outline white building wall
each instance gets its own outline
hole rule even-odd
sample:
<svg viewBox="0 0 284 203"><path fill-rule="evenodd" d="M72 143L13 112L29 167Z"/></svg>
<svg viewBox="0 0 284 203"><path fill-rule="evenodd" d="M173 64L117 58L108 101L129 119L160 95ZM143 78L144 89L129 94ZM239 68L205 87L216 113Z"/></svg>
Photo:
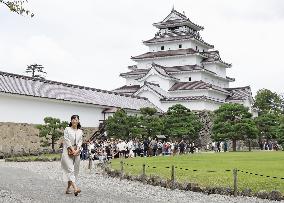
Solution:
<svg viewBox="0 0 284 203"><path fill-rule="evenodd" d="M191 48L195 50L197 50L201 52L206 51L208 51L208 48L207 48L200 43L199 43L195 41L196 42L192 42L191 45L192 47Z"/></svg>
<svg viewBox="0 0 284 203"><path fill-rule="evenodd" d="M204 74L201 75L201 80L207 83L209 83L215 85L217 85L215 84L219 82L216 81L216 77L213 76L209 74L204 73Z"/></svg>
<svg viewBox="0 0 284 203"><path fill-rule="evenodd" d="M203 110L209 110L213 111L218 109L222 104L223 103L209 102L205 102L205 109Z"/></svg>
<svg viewBox="0 0 284 203"><path fill-rule="evenodd" d="M208 92L208 96L212 98L215 98L222 101L226 101L224 100L226 99L228 95L226 95L220 92L211 90L209 91Z"/></svg>
<svg viewBox="0 0 284 203"><path fill-rule="evenodd" d="M164 111L163 106L161 103L160 99L158 95L150 91L141 91L137 96L149 98L147 99L154 104L156 106Z"/></svg>
<svg viewBox="0 0 284 203"><path fill-rule="evenodd" d="M204 64L204 68L217 74L218 76L223 77L225 78L226 76L226 67L223 66L219 64L213 63L209 64Z"/></svg>
<svg viewBox="0 0 284 203"><path fill-rule="evenodd" d="M169 91L169 92L172 97L181 97L198 96L207 96L212 98L217 99L224 102L227 97L227 95L225 95L219 92L212 90L181 90L179 91Z"/></svg>
<svg viewBox="0 0 284 203"><path fill-rule="evenodd" d="M199 111L206 110L214 111L214 110L218 109L221 104L213 103L215 102L203 101L176 101L172 102L162 102L162 109L165 111L170 107L176 104L180 104L190 109L191 110Z"/></svg>
<svg viewBox="0 0 284 203"><path fill-rule="evenodd" d="M44 123L43 119L48 116L58 118L63 121L69 121L71 116L75 114L79 115L81 124L84 127L99 127L99 120L103 120L103 116L102 112L105 107L101 107L93 105L74 103L62 101L51 99L39 98L27 96L15 95L0 93L0 109L1 115L0 122L30 123L31 124L42 124Z"/></svg>
<svg viewBox="0 0 284 203"><path fill-rule="evenodd" d="M145 79L145 81L153 83L160 85L160 86L163 90L168 91L170 87L172 87L174 83L175 82L170 79L167 79L163 78L158 75L154 73L152 74L154 75L151 75Z"/></svg>
<svg viewBox="0 0 284 203"><path fill-rule="evenodd" d="M203 45L202 44L197 42L193 42L192 40L187 40L189 41L171 42L167 42L154 44L146 45L149 49L149 52L153 52L162 51L170 50L187 49L192 48L190 49L199 50L200 52L204 51L208 51L208 48ZM162 45L165 48L162 50ZM179 45L181 45L181 48L179 48Z"/></svg>
<svg viewBox="0 0 284 203"><path fill-rule="evenodd" d="M191 65L200 64L202 57L197 55L189 55L185 56L173 57L162 58L148 59L137 61L137 67L143 69L151 68L151 65L153 62L162 66L170 67L173 66L178 66Z"/></svg>
<svg viewBox="0 0 284 203"><path fill-rule="evenodd" d="M201 74L203 73L200 72L182 72L184 73L173 74L172 76L177 78L180 79L180 82L188 82L190 81L189 78L191 78L191 81L199 81L202 80Z"/></svg>
<svg viewBox="0 0 284 203"><path fill-rule="evenodd" d="M208 90L180 90L178 91L169 91L169 93L171 96L172 97L182 97L197 96L208 96Z"/></svg>
<svg viewBox="0 0 284 203"><path fill-rule="evenodd" d="M185 49L192 48L192 44L191 41L182 41L180 42L168 42L156 44L147 45L149 49L150 53L151 52L163 51L161 48L163 45L164 47L164 52L165 51L168 50L172 50ZM182 45L182 48L179 48L179 45Z"/></svg>
<svg viewBox="0 0 284 203"><path fill-rule="evenodd" d="M222 80L217 77L214 76L208 73L204 72L203 73L201 79L202 81L218 86L218 87L227 88L229 87L229 82L227 81Z"/></svg>

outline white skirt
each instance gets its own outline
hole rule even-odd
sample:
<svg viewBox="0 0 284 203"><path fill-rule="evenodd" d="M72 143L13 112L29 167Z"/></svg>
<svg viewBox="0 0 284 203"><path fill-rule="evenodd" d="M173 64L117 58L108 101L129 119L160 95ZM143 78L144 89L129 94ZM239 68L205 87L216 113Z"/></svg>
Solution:
<svg viewBox="0 0 284 203"><path fill-rule="evenodd" d="M71 181L75 183L79 182L78 181L78 177L80 165L80 157L79 155L74 157L75 156L69 156L67 150L68 149L63 149L63 151L61 161L61 166L63 170L63 181Z"/></svg>

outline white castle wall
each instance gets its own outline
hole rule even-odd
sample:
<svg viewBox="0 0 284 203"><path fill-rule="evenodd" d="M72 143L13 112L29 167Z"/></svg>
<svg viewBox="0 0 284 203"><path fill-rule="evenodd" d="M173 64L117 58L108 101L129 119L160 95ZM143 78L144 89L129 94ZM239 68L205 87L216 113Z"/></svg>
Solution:
<svg viewBox="0 0 284 203"><path fill-rule="evenodd" d="M191 81L196 81L202 80L201 72L182 72L184 73L173 74L172 76L177 78L180 79L180 82L188 82L190 81L189 78L191 78Z"/></svg>
<svg viewBox="0 0 284 203"><path fill-rule="evenodd" d="M167 111L167 109L164 109L162 104L161 103L159 96L155 93L150 91L144 91L140 92L138 96L144 97L148 98L149 101L153 103L153 104L159 108L164 111Z"/></svg>
<svg viewBox="0 0 284 203"><path fill-rule="evenodd" d="M157 84L159 84L162 89L166 91L170 89L170 87L172 87L174 83L174 81L160 77L159 75L153 74L146 78L146 81L149 82Z"/></svg>
<svg viewBox="0 0 284 203"><path fill-rule="evenodd" d="M179 90L175 91L169 91L170 95L173 97L182 97L197 96L208 96L208 90Z"/></svg>
<svg viewBox="0 0 284 203"><path fill-rule="evenodd" d="M198 55L186 55L184 56L167 57L161 58L146 59L137 61L137 67L140 69L144 69L151 68L151 65L153 62L162 66L170 67L171 66L180 66L189 65L200 64L202 57Z"/></svg>
<svg viewBox="0 0 284 203"><path fill-rule="evenodd" d="M199 111L206 110L213 111L219 108L220 104L212 102L206 101L196 100L198 101L180 101L166 102L162 102L162 110L167 109L172 106L176 104L180 104L190 109L191 110Z"/></svg>
<svg viewBox="0 0 284 203"><path fill-rule="evenodd" d="M201 75L201 80L203 81L211 84L214 85L225 88L228 88L229 86L229 82L227 81L221 80L215 77L212 74L204 72Z"/></svg>
<svg viewBox="0 0 284 203"><path fill-rule="evenodd" d="M0 119L0 122L28 123L35 124L41 124L44 122L43 119L48 116L58 118L65 121L69 121L71 116L74 114L80 115L80 120L83 126L88 127L99 127L99 120L103 120L103 115L102 113L103 107L97 107L93 105L79 104L68 102L50 99L40 98L25 96L5 94L1 93L0 96L0 111L2 115Z"/></svg>
<svg viewBox="0 0 284 203"><path fill-rule="evenodd" d="M178 42L177 41L173 42L166 42L154 44L147 45L149 49L149 52L155 52L159 51L174 50L183 49L187 49L192 48L190 49L198 50L202 52L203 51L208 51L208 48L207 48L201 44L196 42L190 41L182 41ZM164 50L161 49L162 45L164 48ZM179 48L179 46L180 45L183 47Z"/></svg>
<svg viewBox="0 0 284 203"><path fill-rule="evenodd" d="M205 69L209 70L210 71L214 72L218 75L222 77L226 77L226 68L223 66L219 64L213 63L211 64L204 64Z"/></svg>

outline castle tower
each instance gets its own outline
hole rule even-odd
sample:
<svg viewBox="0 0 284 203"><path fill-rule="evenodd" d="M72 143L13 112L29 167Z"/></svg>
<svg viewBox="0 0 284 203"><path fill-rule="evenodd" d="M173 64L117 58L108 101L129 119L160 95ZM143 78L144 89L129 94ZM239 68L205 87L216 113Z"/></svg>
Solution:
<svg viewBox="0 0 284 203"><path fill-rule="evenodd" d="M149 51L140 55L130 57L137 64L128 67L129 71L125 73L121 73L120 76L126 79L126 85L113 91L147 98L154 104L165 111L171 106L178 103L183 105L192 110L214 110L224 103L229 102L241 103L251 108L253 100L250 87L229 88L229 83L235 81L235 79L227 76L226 72L227 68L231 68L231 64L224 62L220 56L219 51L214 50L214 46L208 43L203 40L200 33L204 28L199 25L194 23L184 14L172 9L169 15L160 22L152 24L159 30L153 38L142 42L149 48Z"/></svg>

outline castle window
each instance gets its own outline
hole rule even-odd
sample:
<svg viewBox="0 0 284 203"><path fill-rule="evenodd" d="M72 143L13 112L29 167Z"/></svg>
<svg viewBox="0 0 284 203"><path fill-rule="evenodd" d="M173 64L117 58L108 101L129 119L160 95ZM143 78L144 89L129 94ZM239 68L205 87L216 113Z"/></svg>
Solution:
<svg viewBox="0 0 284 203"><path fill-rule="evenodd" d="M191 81L191 77L189 77L189 81Z"/></svg>
<svg viewBox="0 0 284 203"><path fill-rule="evenodd" d="M179 48L182 48L182 44L179 44Z"/></svg>
<svg viewBox="0 0 284 203"><path fill-rule="evenodd" d="M196 50L198 50L198 46L196 46Z"/></svg>
<svg viewBox="0 0 284 203"><path fill-rule="evenodd" d="M164 50L164 46L161 46L161 50Z"/></svg>

